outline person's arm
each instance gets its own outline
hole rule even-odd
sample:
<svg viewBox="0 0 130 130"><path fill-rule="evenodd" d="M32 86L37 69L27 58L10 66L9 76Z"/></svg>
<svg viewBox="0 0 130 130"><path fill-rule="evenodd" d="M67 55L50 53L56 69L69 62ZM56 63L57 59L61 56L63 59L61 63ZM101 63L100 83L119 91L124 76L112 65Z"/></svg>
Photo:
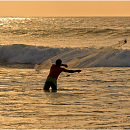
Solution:
<svg viewBox="0 0 130 130"><path fill-rule="evenodd" d="M70 70L64 69L63 72L73 73L77 72L81 72L81 70Z"/></svg>

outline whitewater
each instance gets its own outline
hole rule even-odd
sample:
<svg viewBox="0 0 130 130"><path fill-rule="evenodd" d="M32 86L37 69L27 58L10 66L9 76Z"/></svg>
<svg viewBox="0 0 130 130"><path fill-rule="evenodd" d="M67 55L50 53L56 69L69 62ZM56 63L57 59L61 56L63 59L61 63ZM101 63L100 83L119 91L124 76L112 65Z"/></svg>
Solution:
<svg viewBox="0 0 130 130"><path fill-rule="evenodd" d="M0 117L1 121L0 128L3 129L129 129L130 127L130 67L130 43L129 45L130 37L130 17L0 17L0 101ZM58 80L58 92L44 92L43 89L44 83L49 72L49 69L56 59L62 59L63 63L68 64L68 69L82 69L81 73L70 74L62 72Z"/></svg>
<svg viewBox="0 0 130 130"><path fill-rule="evenodd" d="M51 60L50 64L54 63L56 59L62 59L64 63L70 64L68 63L73 62L75 63L69 67L80 67L78 68L93 67L97 66L100 67L129 67L130 65L130 50L126 49L125 50L121 49L118 49L110 47L103 48L99 49L91 48L82 48L84 49L78 48L57 48L43 47L39 47L27 45L18 44L15 44L11 45L6 45L0 46L0 50L1 64L4 62L12 64L16 63L21 64L40 64L50 59ZM43 69L46 69L46 66L43 66ZM121 41L121 43L124 43L124 41Z"/></svg>

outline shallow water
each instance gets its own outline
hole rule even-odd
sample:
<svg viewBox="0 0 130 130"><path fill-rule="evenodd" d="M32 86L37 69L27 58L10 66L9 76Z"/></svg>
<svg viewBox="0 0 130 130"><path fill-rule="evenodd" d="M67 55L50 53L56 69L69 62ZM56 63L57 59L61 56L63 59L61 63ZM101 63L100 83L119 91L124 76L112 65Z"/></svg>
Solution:
<svg viewBox="0 0 130 130"><path fill-rule="evenodd" d="M3 129L66 129L101 129L126 129L130 128L130 67L96 67L84 69L83 68L81 73L69 74L62 73L58 81L58 92L43 92L42 88L49 70L43 70L40 74L36 73L34 69L27 69L5 68L5 67L0 69L0 111L1 115L0 116L1 122L0 128Z"/></svg>

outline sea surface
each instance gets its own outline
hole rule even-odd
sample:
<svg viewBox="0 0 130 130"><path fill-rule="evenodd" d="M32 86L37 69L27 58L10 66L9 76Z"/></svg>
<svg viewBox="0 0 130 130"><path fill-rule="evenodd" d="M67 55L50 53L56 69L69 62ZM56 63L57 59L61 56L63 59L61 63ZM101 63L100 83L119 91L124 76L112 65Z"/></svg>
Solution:
<svg viewBox="0 0 130 130"><path fill-rule="evenodd" d="M130 43L130 17L0 17L0 121L0 128L3 129L130 129ZM68 69L82 69L81 73L75 73L71 74L62 72L58 80L58 88L57 92L44 92L43 87L51 65L58 58L62 59L64 63L68 64ZM126 38L127 43L123 42Z"/></svg>

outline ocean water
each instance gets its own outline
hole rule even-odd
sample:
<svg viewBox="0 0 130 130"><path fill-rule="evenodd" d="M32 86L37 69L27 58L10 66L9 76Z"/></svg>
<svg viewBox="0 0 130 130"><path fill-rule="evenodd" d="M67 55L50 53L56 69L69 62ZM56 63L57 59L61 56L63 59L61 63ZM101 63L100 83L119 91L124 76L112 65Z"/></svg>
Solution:
<svg viewBox="0 0 130 130"><path fill-rule="evenodd" d="M0 128L3 129L129 129L130 127L130 58L130 47L129 43L130 37L130 17L1 17L0 20L0 121L1 119ZM58 58L62 59L64 63L68 64L69 69L81 69L82 73L76 73L72 74L62 73L58 80L58 92L43 92L43 87L51 65ZM126 44L123 39L128 39Z"/></svg>
<svg viewBox="0 0 130 130"><path fill-rule="evenodd" d="M0 105L1 119L1 128L4 129L60 129L130 129L130 68L124 68L106 67L108 68L100 67L91 67L93 68L82 69L82 73L66 75L64 72L59 78L58 83L58 91L50 93L51 92L45 92L42 90L43 84L45 80L49 70L42 70L42 74L38 74L32 69L1 68L0 71L0 97L1 101Z"/></svg>

